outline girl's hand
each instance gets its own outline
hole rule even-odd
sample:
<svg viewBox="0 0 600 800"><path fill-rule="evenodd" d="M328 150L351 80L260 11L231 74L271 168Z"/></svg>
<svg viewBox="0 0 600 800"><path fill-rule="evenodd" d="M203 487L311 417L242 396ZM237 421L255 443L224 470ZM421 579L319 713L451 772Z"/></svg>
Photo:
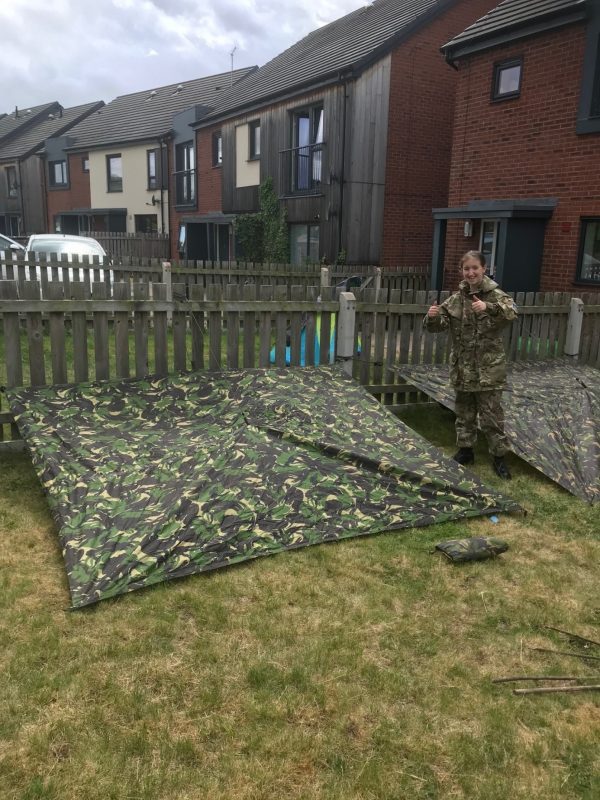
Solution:
<svg viewBox="0 0 600 800"><path fill-rule="evenodd" d="M478 298L477 295L473 295L472 309L474 313L479 314L486 311L486 303Z"/></svg>
<svg viewBox="0 0 600 800"><path fill-rule="evenodd" d="M439 316L439 307L436 301L429 308L427 313L428 317L433 318Z"/></svg>

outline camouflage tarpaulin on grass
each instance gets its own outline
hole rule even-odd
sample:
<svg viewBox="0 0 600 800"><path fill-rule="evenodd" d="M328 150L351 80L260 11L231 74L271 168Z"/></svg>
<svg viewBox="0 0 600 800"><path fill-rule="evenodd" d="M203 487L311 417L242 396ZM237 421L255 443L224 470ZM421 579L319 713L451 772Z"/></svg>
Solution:
<svg viewBox="0 0 600 800"><path fill-rule="evenodd" d="M514 362L509 365L507 387L503 394L506 431L512 451L571 493L590 503L600 500L600 370L565 358L547 360ZM398 367L398 372L409 382L448 408L454 411L454 391L450 385L447 366L420 365Z"/></svg>
<svg viewBox="0 0 600 800"><path fill-rule="evenodd" d="M10 390L7 398L29 448L59 528L74 608L168 579L216 568L292 548L403 527L417 526L500 511L520 510L517 504L489 489L406 427L335 366L304 369L242 370L223 373L195 373L161 379L109 382L63 387Z"/></svg>

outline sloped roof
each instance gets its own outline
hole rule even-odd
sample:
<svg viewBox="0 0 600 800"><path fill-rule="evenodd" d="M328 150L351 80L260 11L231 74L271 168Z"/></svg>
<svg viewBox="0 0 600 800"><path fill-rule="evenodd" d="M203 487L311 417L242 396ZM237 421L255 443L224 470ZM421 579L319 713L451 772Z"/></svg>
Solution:
<svg viewBox="0 0 600 800"><path fill-rule="evenodd" d="M28 128L20 135L12 138L7 142L0 145L0 160L23 158L42 148L46 139L53 136L59 136L94 111L104 105L103 101L96 101L67 109L63 109L61 114L57 112L51 113L40 118L40 122Z"/></svg>
<svg viewBox="0 0 600 800"><path fill-rule="evenodd" d="M234 85L257 68L250 67L179 83L120 96L68 132L76 139L70 150L79 150L158 138L168 133L171 128L173 115L198 104L213 107L220 92L229 92L232 80Z"/></svg>
<svg viewBox="0 0 600 800"><path fill-rule="evenodd" d="M515 38L551 28L559 24L584 17L587 0L505 0L447 43L441 49L449 57L491 46L510 35Z"/></svg>
<svg viewBox="0 0 600 800"><path fill-rule="evenodd" d="M18 131L30 125L37 116L44 116L60 106L57 100L34 107L26 107L15 112L10 112L0 117L0 142L9 137L16 135Z"/></svg>
<svg viewBox="0 0 600 800"><path fill-rule="evenodd" d="M228 94L205 119L210 120L285 94L334 80L340 72L359 71L386 53L402 39L453 4L457 0L374 0L376 1L314 31L264 65Z"/></svg>

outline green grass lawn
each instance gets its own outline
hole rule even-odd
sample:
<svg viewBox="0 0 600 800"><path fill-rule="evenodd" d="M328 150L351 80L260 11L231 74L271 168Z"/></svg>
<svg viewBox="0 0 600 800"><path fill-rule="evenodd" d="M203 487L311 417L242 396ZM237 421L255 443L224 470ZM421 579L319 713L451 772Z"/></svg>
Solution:
<svg viewBox="0 0 600 800"><path fill-rule="evenodd" d="M488 482L507 491L527 508L527 517L502 517L496 526L486 518L321 545L166 584L72 613L55 529L37 479L26 453L0 453L0 800L271 800L555 800L596 800L600 795L600 710L597 693L513 696L510 685L492 685L493 677L520 674L594 675L594 662L533 652L532 645L574 651L574 645L542 626L552 625L600 640L599 555L600 508L587 507L514 457L509 461L515 478L508 486L492 475L483 445L477 451L476 471ZM454 567L430 551L438 540L459 536L489 534L505 537L511 549L498 560ZM407 423L452 453L453 415L432 405L403 414Z"/></svg>

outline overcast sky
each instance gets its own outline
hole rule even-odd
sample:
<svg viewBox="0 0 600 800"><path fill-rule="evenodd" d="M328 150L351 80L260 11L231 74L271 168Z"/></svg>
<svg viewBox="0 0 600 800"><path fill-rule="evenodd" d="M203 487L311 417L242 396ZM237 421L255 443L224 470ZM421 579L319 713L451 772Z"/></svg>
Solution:
<svg viewBox="0 0 600 800"><path fill-rule="evenodd" d="M368 0L321 0L313 7L302 0L0 0L0 30L3 34L0 49L0 112L10 112L16 107L25 108L57 100L67 107L98 100L109 101L120 95L227 71L231 68L231 52L235 46L234 68L261 65L314 29L366 4Z"/></svg>

